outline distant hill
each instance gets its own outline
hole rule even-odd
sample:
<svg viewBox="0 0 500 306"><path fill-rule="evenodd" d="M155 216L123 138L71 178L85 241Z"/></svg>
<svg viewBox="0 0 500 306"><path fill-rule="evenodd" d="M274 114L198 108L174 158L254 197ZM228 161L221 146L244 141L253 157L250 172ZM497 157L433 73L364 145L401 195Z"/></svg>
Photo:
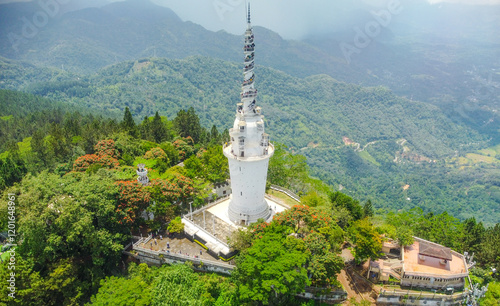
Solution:
<svg viewBox="0 0 500 306"><path fill-rule="evenodd" d="M0 44L0 54L8 58L27 61L47 66L63 67L88 74L107 65L127 60L153 56L172 58L181 58L194 55L208 56L231 61L240 61L242 37L221 31L213 32L191 22L184 22L170 9L152 4L148 1L129 0L109 4L99 8L88 8L67 13L60 17L52 20L31 39L26 40L18 45L15 51L10 43ZM371 79L364 74L349 68L342 60L301 42L284 40L277 34L262 27L255 27L256 34L259 38L259 48L261 55L260 64L272 67L302 76L324 72L325 67L342 74L352 82L357 82ZM0 28L0 39L7 41L9 33L20 34L23 26L20 16L28 15L26 4L12 4L0 5L4 12L18 12L18 18L5 16L4 27Z"/></svg>
<svg viewBox="0 0 500 306"><path fill-rule="evenodd" d="M342 185L343 191L362 200L371 199L378 208L398 209L420 206L427 210L439 212L446 210L461 218L469 217L480 211L481 219L492 223L500 214L496 211L500 198L494 182L500 182L498 164L492 163L464 166L454 159L490 145L488 139L467 126L448 119L438 107L398 97L383 87L366 88L338 81L324 74L301 79L273 69L258 66L256 70L259 95L258 102L263 108L266 117L267 129L273 140L287 144L291 150L306 155L314 174L336 187ZM94 111L122 116L124 107L128 106L138 121L157 112L172 119L177 111L193 106L206 127L216 124L219 130L225 129L233 119L235 106L239 99L242 65L203 57L190 57L183 60L149 58L121 63L107 67L90 76L81 76L61 81L43 81L23 87L25 91L62 101L68 101ZM347 137L357 144L345 145L342 137ZM471 188L478 193L472 200L469 195ZM408 190L401 188L407 184L411 186Z"/></svg>
<svg viewBox="0 0 500 306"><path fill-rule="evenodd" d="M486 139L465 126L448 120L437 107L421 102L404 99L381 87L366 88L338 81L326 75L319 75L301 79L276 70L259 66L256 70L258 87L262 94L259 100L269 117L269 123L274 135L279 135L280 140L297 149L304 147L312 140L320 140L334 146L342 145L342 135L363 143L380 140L405 138L411 146L424 155L437 158L452 155L454 151L472 142L485 141ZM183 60L153 58L130 61L107 67L90 76L81 76L73 80L40 82L25 87L26 91L60 100L72 100L92 107L121 112L127 105L138 119L152 115L158 110L171 117L180 109L193 106L206 124L214 123L220 128L230 122L239 96L241 76L241 65L203 57L191 57ZM293 130L283 130L280 125L285 125Z"/></svg>
<svg viewBox="0 0 500 306"><path fill-rule="evenodd" d="M365 47L352 54L350 64L340 47L342 42L352 45L356 34L353 28L362 28L374 19L372 12L381 10L358 4L340 16L334 15L338 20L333 31L309 36L300 41L282 39L278 34L256 25L255 32L258 39L259 64L277 69L299 77L326 74L340 81L367 86L386 86L401 96L439 106L450 119L463 122L480 132L500 141L500 42L495 38L500 36L500 12L496 13L488 6L465 6L453 4L430 5L422 1L402 1L403 12L391 17L390 25L381 28L381 32ZM68 71L90 74L106 66L124 61L156 56L175 59L180 59L190 56L206 56L229 61L241 61L241 37L221 31L213 32L191 22L184 22L170 9L153 4L148 1L129 0L112 3L98 7L74 10L53 18L32 38L23 40L14 49L9 41L10 34L20 35L23 27L23 16L32 16L39 7L34 3L11 3L0 6L0 52L1 56L43 66L49 66Z"/></svg>

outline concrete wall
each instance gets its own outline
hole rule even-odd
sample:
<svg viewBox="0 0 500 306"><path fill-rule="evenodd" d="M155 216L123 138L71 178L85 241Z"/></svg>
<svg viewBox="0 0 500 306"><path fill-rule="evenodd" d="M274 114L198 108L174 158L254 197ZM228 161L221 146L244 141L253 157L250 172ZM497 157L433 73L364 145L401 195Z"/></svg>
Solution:
<svg viewBox="0 0 500 306"><path fill-rule="evenodd" d="M381 294L377 300L376 305L393 305L434 306L443 306L462 305L464 300L465 294L446 295L432 294L421 294L417 293L408 295L404 292L397 293L389 292L391 293Z"/></svg>
<svg viewBox="0 0 500 306"><path fill-rule="evenodd" d="M250 161L248 160L229 158L229 168L231 179L232 198L228 210L229 218L234 222L238 224L245 223L247 224L255 222L260 218L268 219L271 214L268 204L264 199L269 159L265 158Z"/></svg>
<svg viewBox="0 0 500 306"><path fill-rule="evenodd" d="M434 289L444 289L448 287L457 288L462 288L466 285L463 277L452 278L448 279L442 278L414 276L409 275L405 274L401 280L401 286L408 286L425 288Z"/></svg>
<svg viewBox="0 0 500 306"><path fill-rule="evenodd" d="M166 263L171 264L181 264L189 261L189 262L193 263L193 267L195 270L202 271L218 273L229 275L234 268L235 267L228 264L216 262L216 261L205 260L198 258L194 258L178 254L172 254L161 252L153 251L137 247L134 247L134 251L136 252L135 257L139 259L142 263L146 263L149 265L153 265L160 266Z"/></svg>
<svg viewBox="0 0 500 306"><path fill-rule="evenodd" d="M329 293L325 294L321 294L319 295L309 291L306 287L306 292L294 295L305 299L310 299L327 303L340 303L346 300L347 298L347 292L340 290L342 291L333 291ZM311 290L314 291L318 291L315 289Z"/></svg>

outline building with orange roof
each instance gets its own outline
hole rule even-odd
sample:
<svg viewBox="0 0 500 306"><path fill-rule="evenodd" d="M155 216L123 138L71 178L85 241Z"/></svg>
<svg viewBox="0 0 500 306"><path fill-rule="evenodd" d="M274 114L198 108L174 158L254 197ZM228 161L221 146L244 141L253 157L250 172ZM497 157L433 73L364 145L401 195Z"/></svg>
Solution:
<svg viewBox="0 0 500 306"><path fill-rule="evenodd" d="M469 274L467 262L464 255L438 244L416 237L414 237L414 244L407 246L403 249L393 241L384 242L384 251L388 254L400 254L398 258L388 258L370 262L370 267L367 275L373 279L383 281L388 281L390 276L400 280L401 286L413 288L422 288L447 290L448 288L461 289L465 287L465 279Z"/></svg>

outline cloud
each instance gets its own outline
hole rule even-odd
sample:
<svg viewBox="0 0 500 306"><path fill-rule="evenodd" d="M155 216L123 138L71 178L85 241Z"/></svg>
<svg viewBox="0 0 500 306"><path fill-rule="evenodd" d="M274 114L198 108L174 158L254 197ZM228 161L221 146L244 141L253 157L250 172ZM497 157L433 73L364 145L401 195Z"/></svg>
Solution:
<svg viewBox="0 0 500 306"><path fill-rule="evenodd" d="M33 0L0 0L0 4L5 4L15 2L30 2Z"/></svg>
<svg viewBox="0 0 500 306"><path fill-rule="evenodd" d="M429 3L433 4L446 2L449 3L456 3L474 5L500 5L500 0L428 0Z"/></svg>

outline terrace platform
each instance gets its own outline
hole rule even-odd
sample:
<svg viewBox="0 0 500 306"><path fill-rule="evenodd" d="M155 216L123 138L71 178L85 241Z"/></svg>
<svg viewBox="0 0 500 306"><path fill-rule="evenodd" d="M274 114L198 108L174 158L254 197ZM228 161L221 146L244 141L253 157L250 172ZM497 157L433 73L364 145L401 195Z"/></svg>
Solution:
<svg viewBox="0 0 500 306"><path fill-rule="evenodd" d="M201 208L193 212L183 216L182 221L185 226L185 233L200 244L206 247L209 252L222 258L226 258L230 257L232 251L227 243L227 239L231 234L239 228L245 228L244 226L238 225L229 220L228 209L231 197L229 196ZM290 207L278 198L267 195L265 197L272 212L270 217L267 222L271 221L273 216L278 213L290 208Z"/></svg>

